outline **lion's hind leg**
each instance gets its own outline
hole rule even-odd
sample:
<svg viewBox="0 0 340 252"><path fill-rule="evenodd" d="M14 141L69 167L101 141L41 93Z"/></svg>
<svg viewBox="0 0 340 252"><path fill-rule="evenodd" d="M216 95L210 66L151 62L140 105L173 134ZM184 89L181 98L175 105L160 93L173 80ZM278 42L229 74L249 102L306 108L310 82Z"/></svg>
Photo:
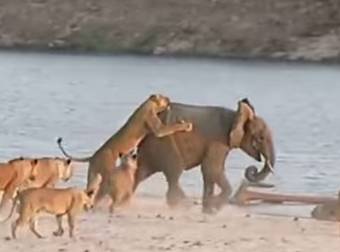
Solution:
<svg viewBox="0 0 340 252"><path fill-rule="evenodd" d="M32 217L29 222L29 226L31 231L33 232L36 237L40 239L44 238L36 229L36 220Z"/></svg>
<svg viewBox="0 0 340 252"><path fill-rule="evenodd" d="M11 234L13 239L16 239L17 238L16 233L18 228L21 227L25 226L29 221L29 217L22 214L22 212L18 213L20 214L17 220L14 221L11 226Z"/></svg>
<svg viewBox="0 0 340 252"><path fill-rule="evenodd" d="M64 234L64 230L62 226L62 215L56 215L56 219L58 227L59 228L55 231L53 233L54 236L62 236Z"/></svg>

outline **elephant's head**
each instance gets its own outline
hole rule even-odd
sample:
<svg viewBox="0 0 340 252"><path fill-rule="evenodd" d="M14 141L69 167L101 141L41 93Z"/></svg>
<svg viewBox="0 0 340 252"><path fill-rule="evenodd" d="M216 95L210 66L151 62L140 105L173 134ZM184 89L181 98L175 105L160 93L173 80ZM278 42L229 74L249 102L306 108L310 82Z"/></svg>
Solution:
<svg viewBox="0 0 340 252"><path fill-rule="evenodd" d="M273 168L275 163L275 153L271 131L263 119L257 116L255 113L254 107L249 103L248 99L244 99L238 102L238 109L229 137L229 144L231 148L240 148L255 159L262 162L262 157L264 157L264 166L260 172L255 166L251 166L246 169L245 176L250 182L258 182L266 178L269 173L273 172Z"/></svg>

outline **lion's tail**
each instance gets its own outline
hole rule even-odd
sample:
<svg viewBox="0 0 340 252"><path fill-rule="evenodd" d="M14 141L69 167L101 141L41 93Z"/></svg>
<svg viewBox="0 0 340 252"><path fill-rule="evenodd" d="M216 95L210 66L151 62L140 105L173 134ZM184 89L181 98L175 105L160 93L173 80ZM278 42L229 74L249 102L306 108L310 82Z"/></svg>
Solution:
<svg viewBox="0 0 340 252"><path fill-rule="evenodd" d="M20 193L19 191L13 201L12 207L9 214L5 219L1 221L1 223L5 223L6 222L12 217L15 207L17 204L17 202L19 198Z"/></svg>
<svg viewBox="0 0 340 252"><path fill-rule="evenodd" d="M81 162L89 162L91 158L91 155L90 157L78 158L72 156L67 153L63 147L62 144L61 145L63 139L60 136L57 140L57 143L59 148L66 157L69 158L74 161Z"/></svg>

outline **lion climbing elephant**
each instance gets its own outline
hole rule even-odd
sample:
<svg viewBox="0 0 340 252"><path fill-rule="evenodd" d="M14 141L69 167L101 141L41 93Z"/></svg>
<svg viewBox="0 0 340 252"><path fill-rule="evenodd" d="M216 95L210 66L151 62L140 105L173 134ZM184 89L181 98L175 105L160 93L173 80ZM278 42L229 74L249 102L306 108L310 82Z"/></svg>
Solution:
<svg viewBox="0 0 340 252"><path fill-rule="evenodd" d="M203 178L203 212L211 213L223 206L227 201L231 191L231 187L224 173L224 162L231 149L239 148L258 161L264 160L264 165L260 172L255 166L248 167L245 172L245 177L252 182L258 182L264 179L273 169L275 161L275 151L271 131L263 119L256 115L254 108L246 98L238 102L238 111L221 107L205 106L198 106L175 103L171 104L172 110L161 113L160 117L164 124L169 124L181 120L186 120L193 123L193 130L189 132L178 132L173 135L161 138L149 135L138 145L138 167L136 175L135 190L139 183L156 172L163 172L167 180L168 185L167 198L168 205L175 206L186 196L179 185L179 179L183 171L200 165ZM216 184L221 190L220 194L214 197L214 189Z"/></svg>

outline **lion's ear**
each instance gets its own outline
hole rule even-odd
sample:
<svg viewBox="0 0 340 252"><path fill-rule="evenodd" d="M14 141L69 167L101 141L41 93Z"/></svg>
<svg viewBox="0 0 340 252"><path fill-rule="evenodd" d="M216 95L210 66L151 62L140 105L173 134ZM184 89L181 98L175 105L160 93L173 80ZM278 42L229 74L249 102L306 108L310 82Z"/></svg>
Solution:
<svg viewBox="0 0 340 252"><path fill-rule="evenodd" d="M67 165L71 164L72 160L71 159L67 159L66 162Z"/></svg>
<svg viewBox="0 0 340 252"><path fill-rule="evenodd" d="M89 197L90 197L96 192L93 190L90 190L86 191L86 193L88 196Z"/></svg>
<svg viewBox="0 0 340 252"><path fill-rule="evenodd" d="M153 101L154 102L158 102L159 98L159 94L152 94L151 96L150 94L149 100Z"/></svg>
<svg viewBox="0 0 340 252"><path fill-rule="evenodd" d="M229 137L229 147L231 148L235 148L239 147L244 136L245 132L244 127L247 122L254 119L255 115L254 109L247 99L244 99L238 102L238 109L231 130Z"/></svg>
<svg viewBox="0 0 340 252"><path fill-rule="evenodd" d="M248 98L242 98L244 99L240 100L240 102L245 104L249 106L255 115L255 110L253 106L250 102Z"/></svg>
<svg viewBox="0 0 340 252"><path fill-rule="evenodd" d="M31 165L33 166L37 165L38 161L38 159L34 159L32 160L31 161Z"/></svg>

